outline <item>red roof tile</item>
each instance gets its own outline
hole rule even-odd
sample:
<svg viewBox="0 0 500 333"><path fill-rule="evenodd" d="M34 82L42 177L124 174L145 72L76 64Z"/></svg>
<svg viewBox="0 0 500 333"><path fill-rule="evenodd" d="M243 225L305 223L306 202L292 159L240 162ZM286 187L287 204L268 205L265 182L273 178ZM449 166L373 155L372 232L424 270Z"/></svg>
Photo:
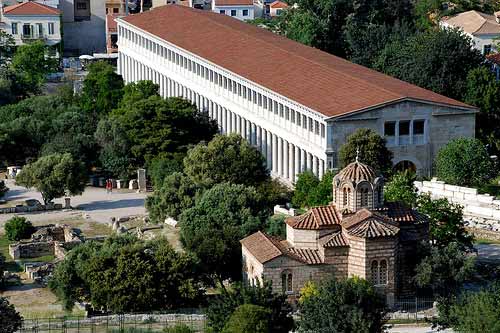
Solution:
<svg viewBox="0 0 500 333"><path fill-rule="evenodd" d="M493 53L495 54L490 54L486 55L486 58L490 61L496 64L500 64L500 53Z"/></svg>
<svg viewBox="0 0 500 333"><path fill-rule="evenodd" d="M337 116L406 99L424 101L464 108L473 108L463 103L404 82L316 49L301 44L260 28L220 14L175 5L158 7L144 13L128 16L122 20L223 68L327 116Z"/></svg>
<svg viewBox="0 0 500 333"><path fill-rule="evenodd" d="M14 5L8 6L4 8L4 15L60 15L61 11L55 8L32 1L28 1Z"/></svg>
<svg viewBox="0 0 500 333"><path fill-rule="evenodd" d="M337 209L335 205L330 205L326 206L323 206L311 208L308 212L299 216L287 218L285 222L293 228L295 229L299 229L316 230L331 227L335 225L340 225L342 221L342 215Z"/></svg>
<svg viewBox="0 0 500 333"><path fill-rule="evenodd" d="M399 224L412 224L427 223L428 221L427 217L413 209L406 207L399 203L393 203L387 202L389 203L385 203L384 207L377 209L377 211L385 215L393 221Z"/></svg>
<svg viewBox="0 0 500 333"><path fill-rule="evenodd" d="M270 236L260 231L248 236L239 242L261 263L265 263L282 255L285 255L301 262L307 263L305 259L291 251L290 252L291 247L286 240L281 240L275 237Z"/></svg>
<svg viewBox="0 0 500 333"><path fill-rule="evenodd" d="M390 218L381 214L366 209L362 209L350 216L345 218L343 222L342 227L346 229L349 234L358 237L369 238L388 237L397 235L399 229Z"/></svg>
<svg viewBox="0 0 500 333"><path fill-rule="evenodd" d="M319 254L319 251L315 249L289 248L289 252L290 252L296 255L302 259L302 261L308 264L313 265L318 264L322 264L323 262Z"/></svg>
<svg viewBox="0 0 500 333"><path fill-rule="evenodd" d="M289 6L285 2L279 1L278 0L273 2L269 5L271 9L272 8L277 8L275 9L282 8L288 8Z"/></svg>
<svg viewBox="0 0 500 333"><path fill-rule="evenodd" d="M342 231L338 231L323 237L319 239L319 244L325 248L338 247L342 247L349 246L349 242L347 238L345 236Z"/></svg>

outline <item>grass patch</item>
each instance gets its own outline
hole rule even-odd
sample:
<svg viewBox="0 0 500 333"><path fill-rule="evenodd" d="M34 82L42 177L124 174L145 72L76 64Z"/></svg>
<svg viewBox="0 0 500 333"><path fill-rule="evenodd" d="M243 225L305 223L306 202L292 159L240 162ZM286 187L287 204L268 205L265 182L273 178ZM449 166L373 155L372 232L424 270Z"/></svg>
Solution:
<svg viewBox="0 0 500 333"><path fill-rule="evenodd" d="M500 240L495 240L483 238L475 238L474 243L480 245L498 244L500 245Z"/></svg>

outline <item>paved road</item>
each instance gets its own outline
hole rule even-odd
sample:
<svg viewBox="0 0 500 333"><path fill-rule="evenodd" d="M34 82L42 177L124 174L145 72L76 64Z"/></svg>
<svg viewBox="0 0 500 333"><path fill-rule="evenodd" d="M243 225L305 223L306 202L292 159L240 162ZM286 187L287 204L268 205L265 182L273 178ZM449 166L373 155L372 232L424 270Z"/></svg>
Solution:
<svg viewBox="0 0 500 333"><path fill-rule="evenodd" d="M61 219L66 217L75 216L75 210L89 215L92 220L99 222L108 222L110 217L118 217L134 215L141 215L146 213L144 205L146 194L126 191L115 191L111 194L107 194L105 189L91 187L87 187L82 195L71 197L71 205L76 209L72 211L55 211L40 213L30 213L29 215L31 220L38 221ZM7 185L10 189L7 193L4 199L18 201L23 201L27 199L36 199L43 203L41 196L38 192L15 185L12 180L7 180ZM11 214L0 215L0 226L13 215ZM63 203L64 198L53 200L57 203Z"/></svg>

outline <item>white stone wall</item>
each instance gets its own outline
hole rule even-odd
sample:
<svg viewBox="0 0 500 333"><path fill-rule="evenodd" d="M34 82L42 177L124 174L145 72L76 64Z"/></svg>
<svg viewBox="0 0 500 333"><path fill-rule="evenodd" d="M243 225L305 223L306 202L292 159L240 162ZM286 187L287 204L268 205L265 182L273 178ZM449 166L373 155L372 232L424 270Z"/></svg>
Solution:
<svg viewBox="0 0 500 333"><path fill-rule="evenodd" d="M3 24L1 29L13 37L16 45L22 45L35 39L41 39L48 45L54 45L61 42L61 19L59 15L41 15L37 16L29 15L25 16L17 15L4 15L2 18ZM23 26L26 24L30 25L32 34L30 38L24 38L23 33ZM17 23L17 34L12 34L12 23ZM49 23L53 24L54 29L52 34L49 34ZM38 24L42 24L42 33L40 34L38 30Z"/></svg>
<svg viewBox="0 0 500 333"><path fill-rule="evenodd" d="M500 231L500 200L496 200L495 197L485 194L478 194L477 189L469 188L446 184L434 178L430 181L416 181L414 184L420 194L425 193L430 194L432 198L445 198L453 203L460 204L463 208L464 217L471 227L483 228L489 230Z"/></svg>

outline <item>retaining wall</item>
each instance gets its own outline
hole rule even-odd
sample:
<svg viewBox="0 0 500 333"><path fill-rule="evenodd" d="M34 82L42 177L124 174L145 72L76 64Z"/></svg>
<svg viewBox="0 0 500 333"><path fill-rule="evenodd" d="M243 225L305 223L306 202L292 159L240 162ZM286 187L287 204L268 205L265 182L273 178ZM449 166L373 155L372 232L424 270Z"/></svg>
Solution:
<svg viewBox="0 0 500 333"><path fill-rule="evenodd" d="M468 226L474 228L478 228L495 231L500 231L500 201L488 194L478 194L477 189L470 188L446 184L434 178L430 181L416 181L414 184L419 193L426 193L430 194L432 198L445 198L453 203L460 204L463 208L464 218Z"/></svg>

